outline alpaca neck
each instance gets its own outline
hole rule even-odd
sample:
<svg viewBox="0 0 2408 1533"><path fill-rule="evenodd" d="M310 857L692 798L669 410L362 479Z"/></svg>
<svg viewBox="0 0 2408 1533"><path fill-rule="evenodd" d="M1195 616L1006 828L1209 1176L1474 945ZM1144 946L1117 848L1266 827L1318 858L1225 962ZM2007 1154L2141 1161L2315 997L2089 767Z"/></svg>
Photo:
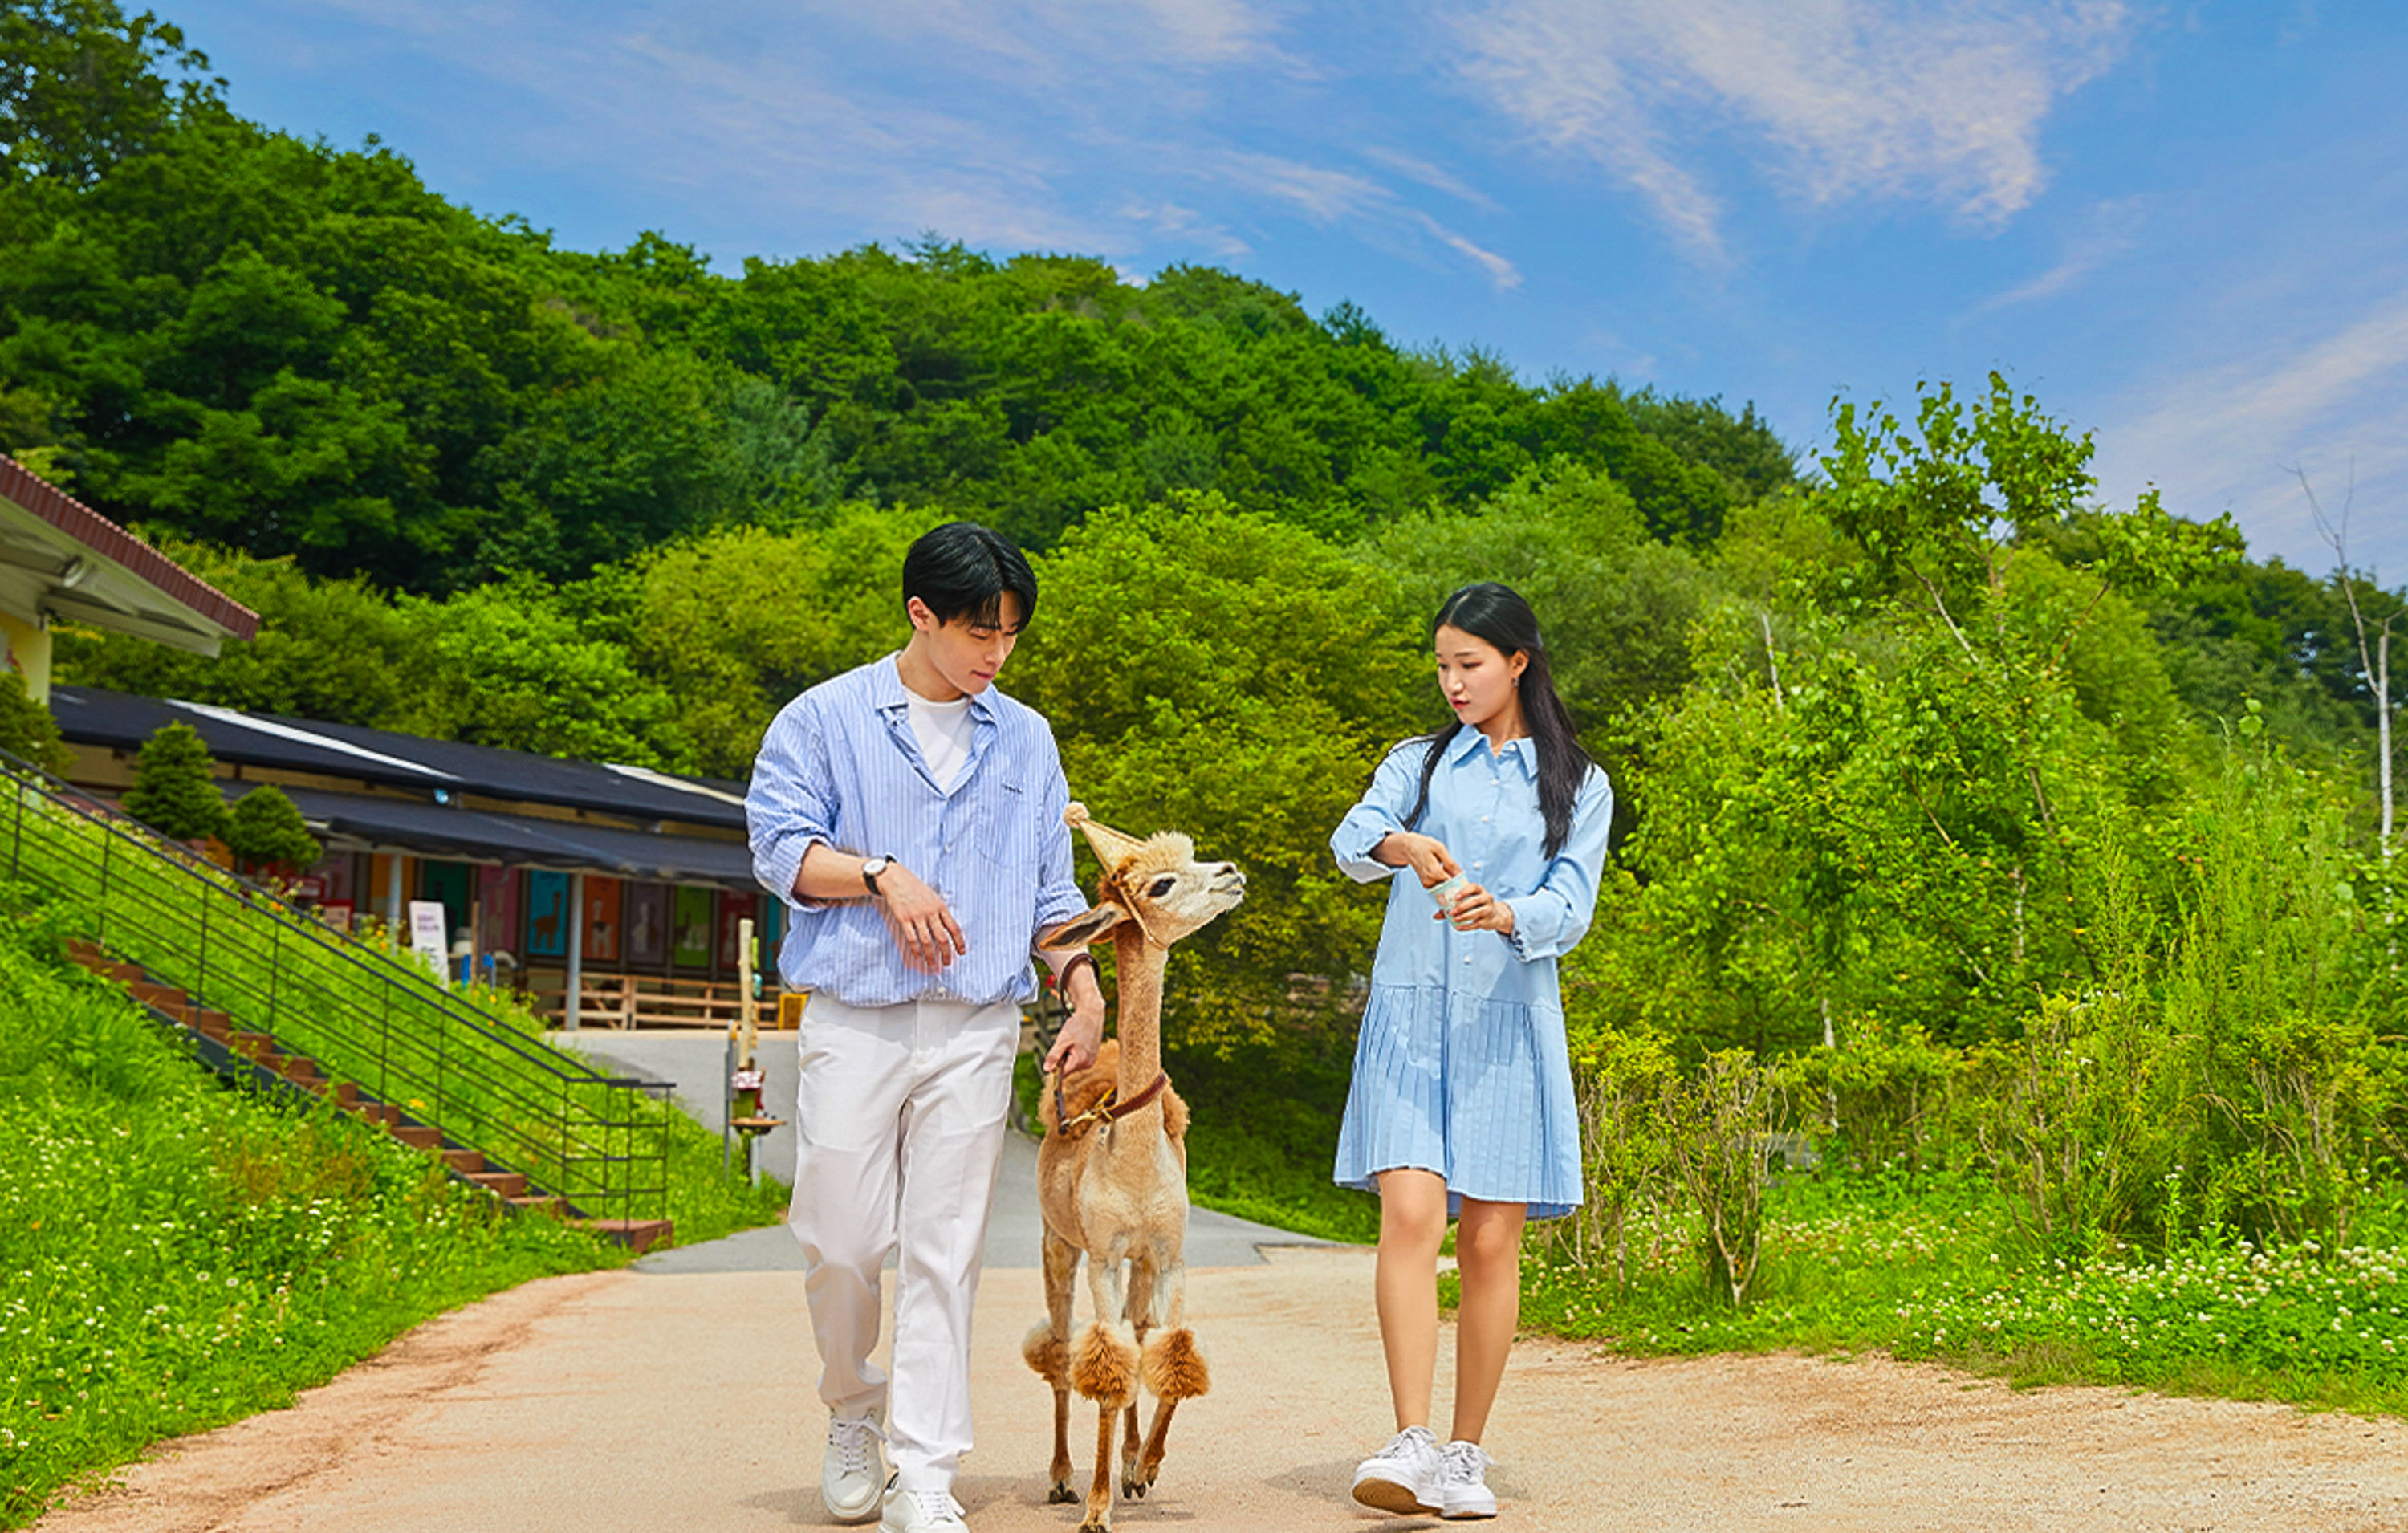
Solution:
<svg viewBox="0 0 2408 1533"><path fill-rule="evenodd" d="M1117 1088L1124 1100L1148 1087L1161 1071L1160 1025L1161 988L1168 951L1149 944L1132 924L1124 924L1115 934L1116 980L1118 992L1118 1036L1120 1042Z"/></svg>

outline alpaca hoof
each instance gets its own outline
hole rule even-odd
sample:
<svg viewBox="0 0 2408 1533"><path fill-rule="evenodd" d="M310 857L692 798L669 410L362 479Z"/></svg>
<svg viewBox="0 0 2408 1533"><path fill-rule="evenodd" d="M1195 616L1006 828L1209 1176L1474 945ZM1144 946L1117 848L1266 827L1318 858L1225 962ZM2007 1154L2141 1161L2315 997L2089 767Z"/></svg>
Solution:
<svg viewBox="0 0 2408 1533"><path fill-rule="evenodd" d="M1055 1483L1049 1492L1047 1499L1049 1504L1065 1504L1077 1501L1082 1498L1079 1493L1067 1483Z"/></svg>

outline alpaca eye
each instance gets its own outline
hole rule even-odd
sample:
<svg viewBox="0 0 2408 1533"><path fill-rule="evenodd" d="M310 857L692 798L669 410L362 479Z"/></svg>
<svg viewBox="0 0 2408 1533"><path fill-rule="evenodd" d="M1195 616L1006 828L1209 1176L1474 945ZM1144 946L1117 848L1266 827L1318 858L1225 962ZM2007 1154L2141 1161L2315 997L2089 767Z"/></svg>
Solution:
<svg viewBox="0 0 2408 1533"><path fill-rule="evenodd" d="M1166 875L1156 880L1148 892L1149 897L1158 899L1165 897L1175 888L1176 877Z"/></svg>

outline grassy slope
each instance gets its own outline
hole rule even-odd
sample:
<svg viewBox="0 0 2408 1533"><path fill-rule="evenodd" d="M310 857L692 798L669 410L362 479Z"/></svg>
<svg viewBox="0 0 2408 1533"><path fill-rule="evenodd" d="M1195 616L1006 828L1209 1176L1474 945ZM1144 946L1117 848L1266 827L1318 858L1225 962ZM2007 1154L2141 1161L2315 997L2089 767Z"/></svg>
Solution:
<svg viewBox="0 0 2408 1533"><path fill-rule="evenodd" d="M58 962L54 917L11 897L0 926L0 1526L37 1516L61 1486L126 1461L150 1442L283 1404L433 1314L533 1277L617 1264L624 1253L547 1219L513 1217L444 1178L430 1160L337 1113L297 1110L217 1084L121 994ZM672 1140L673 1207L687 1239L773 1217L781 1193L729 1186L718 1177L718 1143L695 1128Z"/></svg>

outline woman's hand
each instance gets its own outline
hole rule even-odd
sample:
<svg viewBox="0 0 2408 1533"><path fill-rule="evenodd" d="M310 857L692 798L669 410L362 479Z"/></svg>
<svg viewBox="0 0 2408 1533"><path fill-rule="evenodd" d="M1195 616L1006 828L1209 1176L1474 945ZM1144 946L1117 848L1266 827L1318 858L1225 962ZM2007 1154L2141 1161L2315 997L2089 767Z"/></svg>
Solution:
<svg viewBox="0 0 2408 1533"><path fill-rule="evenodd" d="M1443 843L1431 837L1412 832L1390 832L1373 850L1373 859L1389 866L1411 867L1426 890L1460 873L1461 869Z"/></svg>
<svg viewBox="0 0 2408 1533"><path fill-rule="evenodd" d="M1512 908L1481 885L1469 884L1458 893L1451 910L1439 912L1436 919L1450 920L1456 930L1466 932L1485 930L1510 936L1515 928Z"/></svg>

